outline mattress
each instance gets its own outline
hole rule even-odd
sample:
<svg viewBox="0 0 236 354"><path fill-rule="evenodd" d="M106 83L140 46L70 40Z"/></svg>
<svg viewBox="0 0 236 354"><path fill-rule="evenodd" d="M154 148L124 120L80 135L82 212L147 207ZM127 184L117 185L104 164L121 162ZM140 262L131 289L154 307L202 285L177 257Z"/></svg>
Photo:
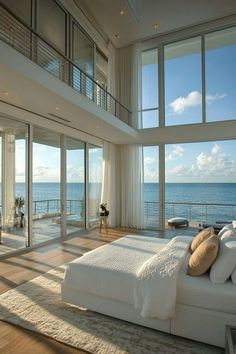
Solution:
<svg viewBox="0 0 236 354"><path fill-rule="evenodd" d="M64 281L64 285L70 288L75 289L102 297L127 303L132 305L134 301L134 285L136 277L136 273L143 263L156 253L167 244L169 240L151 237L136 235L128 235L113 242L89 252L69 264L66 270Z"/></svg>
<svg viewBox="0 0 236 354"><path fill-rule="evenodd" d="M179 277L177 291L177 302L181 304L193 306L206 309L219 311L223 312L227 312L231 314L236 314L236 286L229 280L223 284L214 284L210 281L208 273L199 277L195 277L189 276L183 273L179 273Z"/></svg>

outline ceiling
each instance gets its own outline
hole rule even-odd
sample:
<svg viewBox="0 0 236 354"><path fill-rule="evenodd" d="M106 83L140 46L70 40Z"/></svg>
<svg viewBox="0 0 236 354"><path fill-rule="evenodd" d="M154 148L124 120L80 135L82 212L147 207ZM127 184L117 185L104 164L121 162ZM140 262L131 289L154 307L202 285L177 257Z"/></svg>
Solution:
<svg viewBox="0 0 236 354"><path fill-rule="evenodd" d="M117 47L122 47L140 39L150 38L167 32L174 31L181 28L219 18L236 13L236 0L111 0L77 0L77 3L80 3L96 20L99 26ZM120 10L124 10L124 14L120 15ZM131 11L129 4L134 6ZM159 28L154 28L156 23ZM119 34L120 38L115 37Z"/></svg>

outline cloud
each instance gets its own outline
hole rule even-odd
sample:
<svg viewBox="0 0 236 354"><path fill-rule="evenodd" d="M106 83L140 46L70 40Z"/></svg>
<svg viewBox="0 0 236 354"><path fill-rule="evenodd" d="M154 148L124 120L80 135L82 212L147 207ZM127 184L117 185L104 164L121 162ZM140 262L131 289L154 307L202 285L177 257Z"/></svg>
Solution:
<svg viewBox="0 0 236 354"><path fill-rule="evenodd" d="M192 91L185 97L179 97L170 103L169 104L169 105L175 113L180 114L182 114L185 110L188 107L192 107L197 106L201 104L201 94L197 91Z"/></svg>
<svg viewBox="0 0 236 354"><path fill-rule="evenodd" d="M145 182L156 182L158 178L158 163L157 159L154 158L149 156L146 156L144 159L144 176Z"/></svg>
<svg viewBox="0 0 236 354"><path fill-rule="evenodd" d="M231 177L236 174L236 162L230 158L231 157L223 153L222 154L222 149L220 145L214 144L213 148L212 148L210 153L206 153L202 152L197 156L195 162L188 171L188 175L191 176L200 178L211 177L215 178L216 177L220 177L222 178L227 177Z"/></svg>
<svg viewBox="0 0 236 354"><path fill-rule="evenodd" d="M176 165L175 167L168 171L168 174L176 176L181 176L185 173L183 172L186 171L185 167L182 165Z"/></svg>
<svg viewBox="0 0 236 354"><path fill-rule="evenodd" d="M173 145L172 151L168 154L166 156L165 160L168 161L174 160L174 159L178 157L182 157L183 156L183 152L185 151L183 147L181 145L175 144L177 145Z"/></svg>
<svg viewBox="0 0 236 354"><path fill-rule="evenodd" d="M181 114L189 107L195 107L201 105L202 101L202 95L200 92L196 91L192 91L186 96L185 97L181 96L176 99L170 103L169 102L169 106L173 109L174 113ZM228 95L224 94L221 94L217 93L213 95L211 94L210 94L206 96L206 104L210 104L215 101L222 99Z"/></svg>
<svg viewBox="0 0 236 354"><path fill-rule="evenodd" d="M225 94L218 94L218 93L214 95L206 95L206 103L209 104L210 104L215 101L218 100L225 98L227 95Z"/></svg>
<svg viewBox="0 0 236 354"><path fill-rule="evenodd" d="M222 149L218 144L214 144L213 149L212 147L211 153L214 155L219 153Z"/></svg>

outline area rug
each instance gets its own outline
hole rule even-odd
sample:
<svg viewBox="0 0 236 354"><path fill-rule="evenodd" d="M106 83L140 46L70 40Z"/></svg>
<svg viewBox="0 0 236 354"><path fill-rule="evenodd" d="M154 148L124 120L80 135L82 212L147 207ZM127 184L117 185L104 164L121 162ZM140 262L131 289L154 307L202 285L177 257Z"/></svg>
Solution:
<svg viewBox="0 0 236 354"><path fill-rule="evenodd" d="M14 289L0 295L0 319L5 321L45 335L58 341L85 351L96 354L122 354L126 353L141 354L213 354L223 353L222 349L174 336L116 319L63 303L60 298L60 287L64 272L65 267L62 266L36 278Z"/></svg>

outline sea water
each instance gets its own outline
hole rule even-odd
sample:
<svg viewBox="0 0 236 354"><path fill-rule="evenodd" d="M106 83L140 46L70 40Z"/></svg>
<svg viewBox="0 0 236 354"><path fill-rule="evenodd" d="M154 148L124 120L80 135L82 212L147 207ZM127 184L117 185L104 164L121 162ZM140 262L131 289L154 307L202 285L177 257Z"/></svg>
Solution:
<svg viewBox="0 0 236 354"><path fill-rule="evenodd" d="M203 221L208 220L220 220L236 219L236 183L165 183L165 217L180 216ZM33 183L33 201L41 201L37 206L41 213L47 212L46 208L48 208L47 203L42 201L51 200L50 205L50 211L57 210L60 206L60 183L39 183ZM159 210L159 187L158 183L145 183L144 188L145 216L152 218L158 218ZM78 213L84 199L84 183L67 183L66 192L67 190L67 200L80 201L80 203L72 202L72 207L76 208ZM98 199L101 192L101 184L98 183L89 185L89 193L91 198ZM25 183L16 183L16 196L21 196L25 197ZM223 204L222 206L215 204Z"/></svg>

